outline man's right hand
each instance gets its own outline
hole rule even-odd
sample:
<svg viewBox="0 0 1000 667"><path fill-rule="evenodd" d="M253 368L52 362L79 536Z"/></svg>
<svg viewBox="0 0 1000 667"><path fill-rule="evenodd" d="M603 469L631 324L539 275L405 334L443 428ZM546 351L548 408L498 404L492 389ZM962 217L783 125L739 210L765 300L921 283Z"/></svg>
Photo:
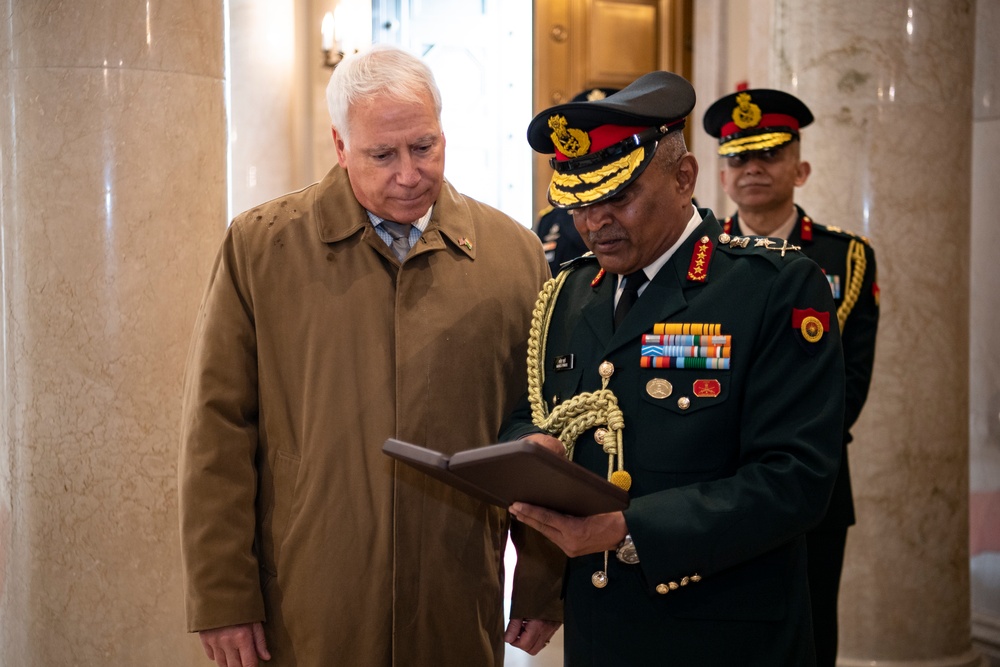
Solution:
<svg viewBox="0 0 1000 667"><path fill-rule="evenodd" d="M547 434L539 433L532 433L522 437L525 439L540 445L562 456L566 456L566 448L559 439Z"/></svg>
<svg viewBox="0 0 1000 667"><path fill-rule="evenodd" d="M260 622L256 623L223 627L198 632L208 659L215 661L219 667L259 667L259 660L270 660L270 655L267 649L263 628Z"/></svg>

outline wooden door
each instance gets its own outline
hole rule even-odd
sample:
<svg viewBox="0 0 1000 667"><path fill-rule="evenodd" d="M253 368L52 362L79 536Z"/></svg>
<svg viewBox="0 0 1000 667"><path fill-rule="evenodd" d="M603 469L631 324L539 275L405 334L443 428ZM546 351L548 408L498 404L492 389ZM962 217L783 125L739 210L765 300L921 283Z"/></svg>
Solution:
<svg viewBox="0 0 1000 667"><path fill-rule="evenodd" d="M534 113L553 105L569 101L581 91L596 87L623 87L645 73L659 69L674 71L690 80L692 0L536 0L534 4ZM548 206L545 194L551 173L547 157L535 154L533 179L535 210L540 211Z"/></svg>

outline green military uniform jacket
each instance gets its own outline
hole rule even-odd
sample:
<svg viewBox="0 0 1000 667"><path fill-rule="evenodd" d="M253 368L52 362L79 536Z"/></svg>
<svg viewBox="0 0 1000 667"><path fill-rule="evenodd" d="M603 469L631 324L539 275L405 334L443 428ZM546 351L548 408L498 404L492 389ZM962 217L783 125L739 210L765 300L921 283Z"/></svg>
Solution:
<svg viewBox="0 0 1000 667"><path fill-rule="evenodd" d="M860 414L868 395L873 369L879 313L876 258L873 250L866 239L846 231L817 224L797 205L797 221L789 237L789 243L802 247L802 253L815 261L827 277L842 326L842 341L845 358L846 382L845 416L843 430L842 464L833 492L827 514L820 527L841 528L855 524L855 515L850 477L847 444L853 440L850 431ZM723 221L724 232L736 235L743 235L737 214Z"/></svg>
<svg viewBox="0 0 1000 667"><path fill-rule="evenodd" d="M809 665L814 663L804 535L823 516L838 468L844 407L843 359L832 294L817 265L799 252L756 246L758 239L730 239L709 210L699 209L704 220L652 279L619 329L612 328L616 276L600 277L597 260L584 258L568 266L569 275L557 299L546 341L541 394L548 406L602 386L597 366L606 360L615 366L609 384L624 414L624 468L631 474L630 507L623 512L641 562L625 565L609 554L607 587L596 588L590 578L605 567L603 553L570 559L565 582L565 663L574 667L663 665L742 666ZM640 367L642 336L653 332L655 323L704 323L721 325L721 334L731 335L730 368L720 370ZM603 476L608 472L608 457L596 443L593 428L576 440L574 461ZM502 441L540 430L531 423L530 406L524 401L500 433ZM799 322L809 315L828 322L820 337L806 335Z"/></svg>

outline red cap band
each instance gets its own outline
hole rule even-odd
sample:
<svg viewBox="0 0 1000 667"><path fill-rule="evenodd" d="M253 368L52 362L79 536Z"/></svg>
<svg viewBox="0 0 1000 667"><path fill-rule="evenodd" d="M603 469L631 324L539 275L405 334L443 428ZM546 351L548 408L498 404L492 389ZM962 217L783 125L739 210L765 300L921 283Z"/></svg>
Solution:
<svg viewBox="0 0 1000 667"><path fill-rule="evenodd" d="M765 129L769 127L787 127L797 132L799 129L799 123L797 119L790 115L773 113L771 114L763 114L760 121L757 125L746 128L741 128L734 122L727 123L722 127L720 135L723 138L750 129Z"/></svg>

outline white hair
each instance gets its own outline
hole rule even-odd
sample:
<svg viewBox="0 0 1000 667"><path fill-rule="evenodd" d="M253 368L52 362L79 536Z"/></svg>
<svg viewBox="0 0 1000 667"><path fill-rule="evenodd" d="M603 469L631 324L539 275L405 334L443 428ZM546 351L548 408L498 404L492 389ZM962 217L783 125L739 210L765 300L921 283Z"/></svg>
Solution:
<svg viewBox="0 0 1000 667"><path fill-rule="evenodd" d="M440 92L431 71L424 62L409 52L390 44L377 44L362 52L345 57L333 72L326 90L327 102L332 124L347 145L349 138L348 116L351 106L375 96L385 96L398 101L423 102L428 94L432 97L437 117L440 121L442 104Z"/></svg>

